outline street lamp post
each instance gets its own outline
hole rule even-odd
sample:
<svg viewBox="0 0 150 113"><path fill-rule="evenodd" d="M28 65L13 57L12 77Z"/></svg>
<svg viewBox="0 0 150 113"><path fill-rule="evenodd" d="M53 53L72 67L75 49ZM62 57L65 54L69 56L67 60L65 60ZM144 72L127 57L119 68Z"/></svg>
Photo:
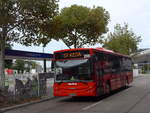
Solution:
<svg viewBox="0 0 150 113"><path fill-rule="evenodd" d="M43 62L43 70L45 74L47 72L46 67L46 59L44 59ZM43 54L44 52L44 45L43 47Z"/></svg>

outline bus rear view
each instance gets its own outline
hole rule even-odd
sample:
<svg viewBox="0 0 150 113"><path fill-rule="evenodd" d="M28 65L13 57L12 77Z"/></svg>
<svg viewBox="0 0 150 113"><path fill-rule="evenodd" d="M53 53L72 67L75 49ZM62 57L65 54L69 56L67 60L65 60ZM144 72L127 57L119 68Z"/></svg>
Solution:
<svg viewBox="0 0 150 113"><path fill-rule="evenodd" d="M55 73L54 92L54 96L96 96L96 88L95 84L93 80L92 73L92 63L91 58L90 49L84 50L86 49L78 49L80 50L72 49L71 50L67 50L59 51L54 53L54 67Z"/></svg>

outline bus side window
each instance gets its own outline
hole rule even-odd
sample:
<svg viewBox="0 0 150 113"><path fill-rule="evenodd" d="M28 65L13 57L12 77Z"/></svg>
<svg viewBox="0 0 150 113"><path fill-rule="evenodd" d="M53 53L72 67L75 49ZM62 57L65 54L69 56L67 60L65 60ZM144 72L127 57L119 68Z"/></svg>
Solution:
<svg viewBox="0 0 150 113"><path fill-rule="evenodd" d="M114 56L113 65L114 72L116 73L120 72L120 58L118 56Z"/></svg>
<svg viewBox="0 0 150 113"><path fill-rule="evenodd" d="M112 65L112 73L116 73L116 58L113 54L111 59L112 63L111 67Z"/></svg>
<svg viewBox="0 0 150 113"><path fill-rule="evenodd" d="M103 66L102 68L103 64L104 54L99 52L96 52L95 55L96 59L95 66L96 70L96 74L99 76L102 76L103 74Z"/></svg>
<svg viewBox="0 0 150 113"><path fill-rule="evenodd" d="M126 64L127 71L132 71L132 63L131 59L127 58L127 66Z"/></svg>
<svg viewBox="0 0 150 113"><path fill-rule="evenodd" d="M125 64L126 60L125 58L122 58L122 72L125 72L126 70L126 62Z"/></svg>
<svg viewBox="0 0 150 113"><path fill-rule="evenodd" d="M104 74L110 73L110 58L109 54L104 54L103 65Z"/></svg>
<svg viewBox="0 0 150 113"><path fill-rule="evenodd" d="M124 72L131 71L132 71L132 62L130 58L123 58L123 63L122 61L123 69Z"/></svg>
<svg viewBox="0 0 150 113"><path fill-rule="evenodd" d="M104 58L104 53L99 53L99 57L98 55L99 59L100 62L99 63L100 68L99 66L99 72L98 72L100 77L101 76L104 74L103 64Z"/></svg>

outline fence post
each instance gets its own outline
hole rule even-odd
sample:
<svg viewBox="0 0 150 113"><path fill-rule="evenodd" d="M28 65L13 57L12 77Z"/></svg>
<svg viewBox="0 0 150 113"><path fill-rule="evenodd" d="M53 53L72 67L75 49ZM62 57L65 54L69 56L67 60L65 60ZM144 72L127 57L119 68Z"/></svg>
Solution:
<svg viewBox="0 0 150 113"><path fill-rule="evenodd" d="M39 73L37 77L38 81L38 97L40 97L40 84L39 77Z"/></svg>

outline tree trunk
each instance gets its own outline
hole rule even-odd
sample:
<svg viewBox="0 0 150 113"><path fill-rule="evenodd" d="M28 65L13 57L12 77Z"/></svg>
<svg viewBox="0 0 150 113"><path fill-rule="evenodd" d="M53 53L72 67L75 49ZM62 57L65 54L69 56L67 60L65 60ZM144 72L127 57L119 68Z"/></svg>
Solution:
<svg viewBox="0 0 150 113"><path fill-rule="evenodd" d="M74 40L74 48L77 48L77 33L75 29Z"/></svg>
<svg viewBox="0 0 150 113"><path fill-rule="evenodd" d="M77 48L76 39L74 42L74 48Z"/></svg>
<svg viewBox="0 0 150 113"><path fill-rule="evenodd" d="M5 41L6 37L5 39L6 35L6 30L4 27L3 31L3 35L0 36L0 87L2 90L5 86L5 71L4 73L5 66L4 68L5 64Z"/></svg>

